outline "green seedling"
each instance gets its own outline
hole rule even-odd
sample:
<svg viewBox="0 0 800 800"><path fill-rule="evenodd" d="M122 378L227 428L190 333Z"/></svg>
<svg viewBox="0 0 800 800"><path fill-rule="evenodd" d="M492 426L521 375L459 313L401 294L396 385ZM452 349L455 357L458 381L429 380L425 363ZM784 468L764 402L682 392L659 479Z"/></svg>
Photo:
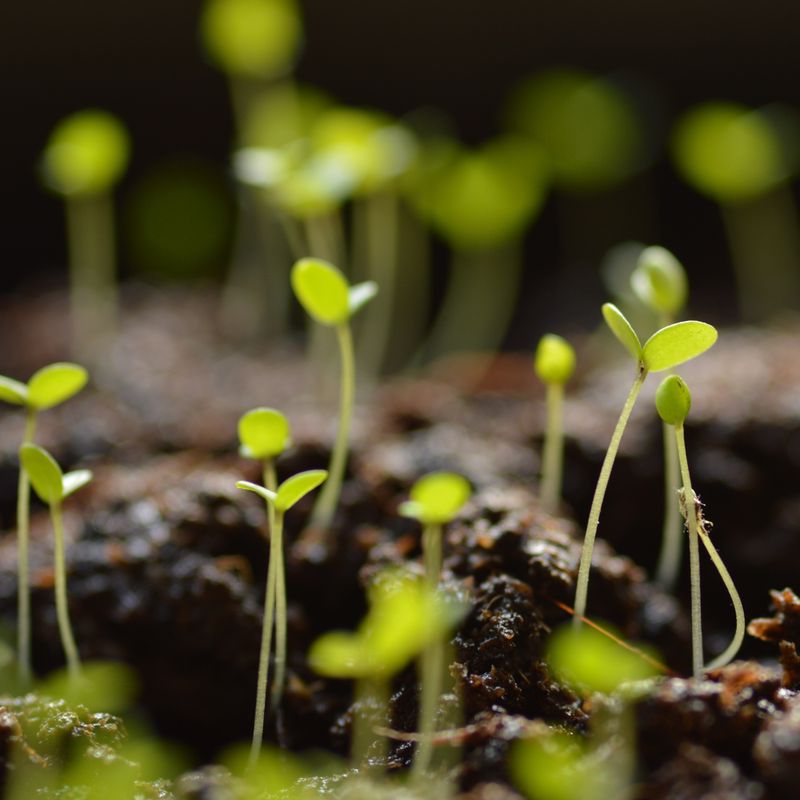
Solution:
<svg viewBox="0 0 800 800"><path fill-rule="evenodd" d="M355 364L350 319L377 294L378 288L374 282L369 281L350 286L342 273L333 265L320 259L306 258L296 262L291 273L292 287L297 298L310 317L320 324L335 329L339 347L341 363L340 397L338 430L328 469L330 476L314 507L310 523L323 529L329 528L337 508L345 471L355 395Z"/></svg>
<svg viewBox="0 0 800 800"><path fill-rule="evenodd" d="M575 352L571 345L563 338L553 334L546 334L539 342L534 359L534 369L536 374L546 385L547 422L542 462L541 489L541 501L544 508L552 513L557 510L560 502L563 468L563 414L564 388L574 372L575 364Z"/></svg>
<svg viewBox="0 0 800 800"><path fill-rule="evenodd" d="M20 450L20 457L22 466L39 498L49 506L55 539L55 592L58 627L70 675L77 678L80 673L80 661L69 618L67 594L62 505L64 500L91 481L92 473L88 470L78 470L64 474L57 463L47 451L37 445L29 443L23 445Z"/></svg>
<svg viewBox="0 0 800 800"><path fill-rule="evenodd" d="M585 614L592 553L605 493L619 446L629 418L642 387L649 373L669 370L698 356L711 347L717 339L717 331L713 326L697 321L685 321L666 326L657 331L642 345L638 336L621 311L614 304L606 303L602 308L604 319L614 335L636 362L636 375L619 417L603 462L591 506L581 555L575 595L573 624L579 627Z"/></svg>
<svg viewBox="0 0 800 800"><path fill-rule="evenodd" d="M735 634L728 648L708 665L708 669L724 666L735 657L743 641L745 630L745 615L741 600L730 575L709 536L709 524L704 518L701 505L692 488L685 443L684 424L691 406L691 394L685 382L678 375L669 375L660 385L656 394L656 406L661 419L674 430L683 487L680 493L680 507L687 524L689 540L691 596L692 652L693 676L700 679L703 672L703 655L699 548L698 539L702 542L729 593L735 611L736 623Z"/></svg>
<svg viewBox="0 0 800 800"><path fill-rule="evenodd" d="M117 302L113 205L111 192L127 168L130 147L128 134L123 125L114 115L102 110L84 110L71 115L61 121L52 132L43 153L42 170L46 185L64 198L66 207L70 276L72 341L73 351L82 357L95 354L99 345L108 340L116 324Z"/></svg>
<svg viewBox="0 0 800 800"><path fill-rule="evenodd" d="M237 488L257 493L267 504L271 526L271 551L270 568L275 561L277 570L283 571L283 526L285 513L307 494L324 482L329 475L325 470L312 470L296 474L279 485L275 490L246 481L237 481ZM283 652L276 655L276 679L279 672L283 677L285 668L286 616L285 600L279 605L269 603L269 581L266 601L259 664L257 699L255 710L251 757L253 761L257 760L263 738L266 710L266 693L271 643L271 632L274 626L277 632L276 643L282 643ZM271 432L265 437L256 437L252 444L264 443L267 438L274 446L278 440L274 434L279 425L275 425L276 419L272 417ZM283 574L275 574L273 580L277 599L281 598L280 587L285 586ZM283 686L279 684L273 691L273 697L279 703ZM263 420L259 430L264 432Z"/></svg>
<svg viewBox="0 0 800 800"><path fill-rule="evenodd" d="M671 252L660 246L652 246L643 249L639 256L637 265L631 276L631 288L640 301L658 316L662 325L672 324L686 303L688 292L688 282L684 268ZM672 591L676 585L682 557L682 522L674 497L680 486L680 474L676 448L670 427L664 423L662 433L664 446L665 484L665 511L661 550L655 575L658 583L667 591Z"/></svg>
<svg viewBox="0 0 800 800"><path fill-rule="evenodd" d="M366 764L368 754L375 751L376 741L373 726L388 724L390 679L421 652L443 638L461 616L463 609L459 604L446 601L425 582L416 579L407 573L390 571L379 576L369 589L369 612L355 632L335 631L325 634L314 643L309 654L309 662L318 673L332 677L356 679L357 683L356 696L362 708L376 708L378 713L356 715L352 741L352 754L354 765ZM386 753L385 742L380 738L382 754Z"/></svg>
<svg viewBox="0 0 800 800"><path fill-rule="evenodd" d="M77 364L59 362L47 366L36 372L26 384L0 375L0 400L24 407L26 411L26 420L22 446L33 442L39 412L61 404L80 391L88 381L88 372ZM29 520L30 486L28 475L25 469L21 467L18 480L17 507L18 591L18 651L17 655L20 683L22 687L28 686L31 679L31 637L29 571Z"/></svg>
<svg viewBox="0 0 800 800"><path fill-rule="evenodd" d="M400 514L419 520L423 524L422 543L426 582L431 591L435 591L439 584L443 560L442 551L442 527L453 520L470 498L471 488L468 481L460 475L446 472L435 472L422 477L412 487L409 500L400 505ZM427 772L433 755L432 736L435 729L436 708L441 694L445 655L445 649L441 640L432 642L423 652L421 660L422 685L419 718L419 731L423 735L414 760L414 774L418 780Z"/></svg>

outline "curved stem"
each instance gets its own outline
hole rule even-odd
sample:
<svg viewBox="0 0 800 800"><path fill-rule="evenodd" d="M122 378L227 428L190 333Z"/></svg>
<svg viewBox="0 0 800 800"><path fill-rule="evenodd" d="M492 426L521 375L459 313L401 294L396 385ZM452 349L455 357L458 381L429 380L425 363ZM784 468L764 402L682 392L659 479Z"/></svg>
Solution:
<svg viewBox="0 0 800 800"><path fill-rule="evenodd" d="M661 549L655 575L657 583L666 591L673 591L677 583L682 557L683 529L679 505L676 501L676 494L680 487L680 470L678 462L677 448L674 435L670 425L662 422L663 432L665 482L665 507Z"/></svg>
<svg viewBox="0 0 800 800"><path fill-rule="evenodd" d="M548 384L546 396L547 412L547 421L542 462L541 487L541 502L545 510L551 513L557 511L560 502L563 468L563 408L564 388L563 384Z"/></svg>
<svg viewBox="0 0 800 800"><path fill-rule="evenodd" d="M693 677L698 678L702 677L703 669L703 652L701 606L701 592L697 517L694 494L691 483L686 452L683 425L677 425L675 429L675 433L681 476L683 484L683 493L689 537L691 600L692 654Z"/></svg>
<svg viewBox="0 0 800 800"><path fill-rule="evenodd" d="M63 518L60 504L53 504L51 508L51 517L54 530L55 546L55 592L57 619L61 641L65 653L69 675L72 679L79 675L81 665L69 618L66 581L66 571L64 545Z"/></svg>
<svg viewBox="0 0 800 800"><path fill-rule="evenodd" d="M329 475L316 502L311 519L312 524L324 529L329 527L333 519L339 499L345 470L354 402L355 382L355 369L352 336L348 322L336 327L341 359L341 375L339 421L336 439L329 466Z"/></svg>
<svg viewBox="0 0 800 800"><path fill-rule="evenodd" d="M577 580L574 606L573 625L578 628L582 623L581 618L585 616L589 578L593 548L604 498L616 455L627 423L648 372L641 364L638 373L633 383L618 420L602 465L589 514L581 556Z"/></svg>
<svg viewBox="0 0 800 800"><path fill-rule="evenodd" d="M32 676L30 600L29 565L29 527L30 483L26 470L20 465L18 481L17 510L18 587L17 585L18 609L17 644L18 676L21 690L26 689L30 684ZM36 422L36 411L28 408L22 446L32 442L35 434Z"/></svg>

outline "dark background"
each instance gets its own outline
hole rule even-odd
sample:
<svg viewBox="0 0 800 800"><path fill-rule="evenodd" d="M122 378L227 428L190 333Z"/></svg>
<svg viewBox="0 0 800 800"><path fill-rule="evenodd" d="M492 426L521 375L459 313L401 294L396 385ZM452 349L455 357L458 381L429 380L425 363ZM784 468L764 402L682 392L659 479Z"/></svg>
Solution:
<svg viewBox="0 0 800 800"><path fill-rule="evenodd" d="M461 138L474 143L497 132L503 100L514 82L542 68L567 65L616 75L647 97L653 123L665 131L678 112L698 101L723 98L759 105L777 100L800 105L797 32L800 28L800 2L785 0L762 3L618 0L559 0L553 3L518 0L407 0L395 3L378 0L304 0L306 44L297 72L300 79L324 88L346 103L379 107L400 115L422 106L437 106L449 114ZM50 129L61 116L85 106L105 107L124 118L134 141L133 165L120 191L120 198L149 165L184 154L200 155L225 168L232 131L225 79L204 60L197 35L198 0L24 2L5 0L0 4L0 100L2 104L2 164L4 207L0 253L4 290L48 273L60 276L65 254L59 201L40 188L35 165ZM653 168L615 195L592 198L551 197L528 242L529 290L521 312L546 314L554 301L581 294L574 311L591 308L601 293L596 264L607 246L629 237L674 248L689 270L695 289L695 305L718 319L729 319L732 299L729 259L717 209L680 182L662 148Z"/></svg>

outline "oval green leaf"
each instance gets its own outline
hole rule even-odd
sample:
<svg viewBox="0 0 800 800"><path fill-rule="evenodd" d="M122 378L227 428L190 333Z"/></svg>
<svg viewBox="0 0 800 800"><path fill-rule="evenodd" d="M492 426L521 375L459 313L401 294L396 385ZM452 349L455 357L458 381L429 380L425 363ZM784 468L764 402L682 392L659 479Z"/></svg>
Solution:
<svg viewBox="0 0 800 800"><path fill-rule="evenodd" d="M636 295L643 303L656 312L674 317L686 303L688 291L688 282L684 268L671 252L662 247L652 246L644 249L639 257L637 266L631 276L631 287Z"/></svg>
<svg viewBox="0 0 800 800"><path fill-rule="evenodd" d="M58 405L75 395L85 386L88 380L88 371L83 367L73 363L59 362L47 366L36 372L28 382L28 402L31 407L37 410L44 410Z"/></svg>
<svg viewBox="0 0 800 800"><path fill-rule="evenodd" d="M534 369L537 375L544 383L562 385L568 381L574 372L576 360L574 348L563 338L554 334L547 334L540 339L534 358Z"/></svg>
<svg viewBox="0 0 800 800"><path fill-rule="evenodd" d="M400 510L402 514L416 518L425 524L445 524L453 519L471 496L471 488L469 483L462 475L446 472L435 472L422 477L413 486L410 493L410 502L401 505Z"/></svg>
<svg viewBox="0 0 800 800"><path fill-rule="evenodd" d="M292 476L281 484L278 489L275 506L278 511L286 511L296 504L301 498L324 482L329 474L326 470L309 470Z"/></svg>
<svg viewBox="0 0 800 800"><path fill-rule="evenodd" d="M41 500L49 505L59 504L63 496L63 474L55 459L43 448L34 444L24 444L20 450L20 457L22 465L30 480L32 486Z"/></svg>
<svg viewBox="0 0 800 800"><path fill-rule="evenodd" d="M349 291L349 311L351 318L377 295L378 291L378 285L373 281L367 281L352 286Z"/></svg>
<svg viewBox="0 0 800 800"><path fill-rule="evenodd" d="M263 500L269 504L275 503L277 497L276 493L260 485L247 481L239 481L235 484L237 488L258 494Z"/></svg>
<svg viewBox="0 0 800 800"><path fill-rule="evenodd" d="M62 476L62 499L66 499L80 489L87 485L93 478L93 473L89 470L84 469L69 472Z"/></svg>
<svg viewBox="0 0 800 800"><path fill-rule="evenodd" d="M347 281L341 271L333 265L320 259L305 258L296 262L291 273L292 287L297 298L307 313L318 322L325 325L335 326L346 322L350 316L350 288Z"/></svg>
<svg viewBox="0 0 800 800"><path fill-rule="evenodd" d="M679 375L669 375L662 382L657 390L655 400L657 410L662 420L667 424L675 426L682 425L687 417L691 407L691 394L687 385Z"/></svg>
<svg viewBox="0 0 800 800"><path fill-rule="evenodd" d="M28 390L26 385L20 382L4 376L0 376L0 400L17 405L26 405L28 401Z"/></svg>
<svg viewBox="0 0 800 800"><path fill-rule="evenodd" d="M238 433L241 445L240 452L245 457L262 460L274 458L281 454L286 449L290 442L290 429L288 421L282 413L272 408L262 407L247 411L240 419L238 425Z"/></svg>
<svg viewBox="0 0 800 800"><path fill-rule="evenodd" d="M602 312L605 320L614 335L618 340L638 362L642 359L642 346L638 336L634 330L630 323L617 306L611 303L605 303L602 307Z"/></svg>
<svg viewBox="0 0 800 800"><path fill-rule="evenodd" d="M709 324L697 321L683 321L663 328L652 335L645 344L642 353L642 360L649 372L656 372L670 369L692 359L706 351L716 342L718 334L715 328Z"/></svg>
<svg viewBox="0 0 800 800"><path fill-rule="evenodd" d="M321 636L312 644L308 657L310 665L318 673L329 677L342 678L350 678L361 677L369 672L368 660L362 646L362 637L357 634L344 631L332 631Z"/></svg>

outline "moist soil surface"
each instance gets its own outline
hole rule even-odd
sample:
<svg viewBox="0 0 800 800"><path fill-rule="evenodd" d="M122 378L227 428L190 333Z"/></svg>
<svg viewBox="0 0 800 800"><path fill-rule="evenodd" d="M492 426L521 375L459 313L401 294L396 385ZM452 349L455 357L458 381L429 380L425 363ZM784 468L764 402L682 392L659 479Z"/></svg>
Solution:
<svg viewBox="0 0 800 800"><path fill-rule="evenodd" d="M268 553L263 510L256 498L233 488L237 479L257 479L257 466L236 455L236 420L246 409L263 404L289 411L295 445L279 462L280 476L326 465L335 422L335 379L311 380L301 349L232 345L215 334L211 296L159 294L133 289L118 342L93 370L93 386L65 405L42 415L39 440L68 468L91 466L97 479L67 506L70 614L84 660L113 659L130 665L140 685L139 710L161 737L184 744L198 768L250 734ZM379 568L403 563L420 570L420 528L396 512L416 477L438 468L464 473L476 494L445 535L443 583L469 600L467 614L452 638L452 687L461 699L462 724L437 743L457 754L459 790L468 798L513 798L506 757L512 744L547 723L582 736L592 728L595 705L558 681L543 658L550 632L568 622L585 518L611 430L633 375L593 340L584 342L581 362L604 366L578 375L568 400L564 508L554 516L539 507L535 489L544 409L528 356L502 356L489 365L462 359L383 385L357 413L348 477L335 523L326 533L304 530L310 499L287 516L287 581L289 596L289 682L280 715L268 721L268 739L300 753L314 748L346 756L354 706L351 683L319 677L305 660L311 642L325 630L354 627L365 613L364 587ZM589 592L589 616L613 625L624 639L655 646L669 672L633 701L639 762L636 798L796 798L800 767L800 603L788 587L800 572L800 505L794 481L800 455L800 365L795 357L798 327L782 329L723 332L715 349L682 370L696 400L686 430L693 481L715 526L713 535L753 621L739 661L695 681L689 675L688 586L671 598L648 580L658 554L663 498L661 430L651 406L657 378L645 390L620 450L602 515ZM0 372L22 380L42 364L66 358L63 298L56 294L12 303L0 313L0 334L7 342L21 319L49 320L46 333L5 354ZM34 662L39 675L63 665L53 603L52 540L47 516L35 505L32 551ZM390 772L410 764L417 711L417 683L411 667L396 678L392 693ZM12 743L24 742L34 762L42 744L29 733L49 707L35 698L6 698L0 716L0 751L7 770ZM21 414L11 407L0 415L0 520L13 531ZM733 631L733 614L716 573L704 570L703 609L708 656L723 650ZM226 779L218 768L204 768L158 789L162 796L222 798ZM78 709L59 731L114 751L125 724L111 716L91 726ZM11 532L0 545L0 617L13 627L16 607L15 542Z"/></svg>

